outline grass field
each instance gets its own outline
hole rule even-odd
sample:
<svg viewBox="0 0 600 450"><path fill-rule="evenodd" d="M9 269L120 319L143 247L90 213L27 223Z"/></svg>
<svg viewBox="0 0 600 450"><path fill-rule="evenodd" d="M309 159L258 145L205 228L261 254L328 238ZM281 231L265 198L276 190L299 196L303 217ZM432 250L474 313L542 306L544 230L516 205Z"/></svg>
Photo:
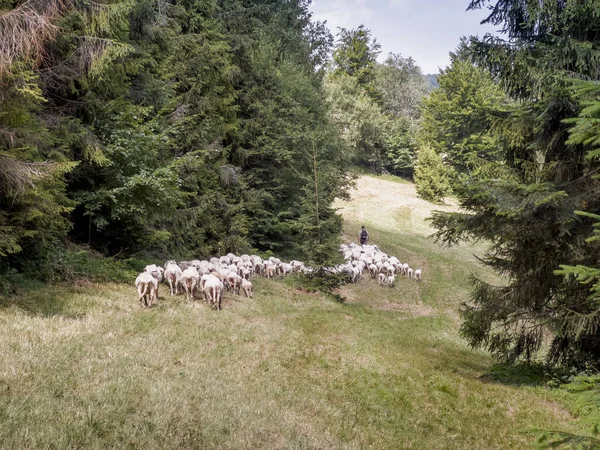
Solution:
<svg viewBox="0 0 600 450"><path fill-rule="evenodd" d="M322 296L298 291L281 281L256 280L254 300L226 295L223 311L216 312L201 304L185 303L182 297L169 298L163 286L158 306L147 311L140 308L132 285L104 284L38 288L0 305L0 448L283 449L501 449L529 447L531 438L520 431L530 426L576 431L578 423L559 402L561 393L535 386L493 382L486 374L493 363L486 353L469 349L458 336L457 305L469 296L468 274L473 273L491 280L496 278L478 265L473 255L482 252L482 246L441 249L427 237L432 231L424 221L431 209L453 209L457 205L433 206L416 198L413 185L362 176L352 202L341 204L347 239L354 239L361 224L366 225L375 244L425 272L421 284L401 279L393 290L367 280L342 290L348 301L339 304Z"/></svg>

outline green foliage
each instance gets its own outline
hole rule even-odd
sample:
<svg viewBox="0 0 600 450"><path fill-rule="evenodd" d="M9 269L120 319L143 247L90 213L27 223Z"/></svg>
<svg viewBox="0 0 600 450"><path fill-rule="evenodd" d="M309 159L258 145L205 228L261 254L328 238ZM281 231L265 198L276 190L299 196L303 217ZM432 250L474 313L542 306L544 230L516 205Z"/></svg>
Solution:
<svg viewBox="0 0 600 450"><path fill-rule="evenodd" d="M330 106L330 117L346 147L346 151L355 165L366 167L376 172L386 171L405 176L411 176L416 153L418 126L415 118L418 114L417 106L424 94L420 70L410 58L405 60L401 56L391 54L383 65L376 66L375 75L375 85L383 101L383 106L373 99L357 77L348 75L344 72L334 71L326 75L324 84L325 90Z"/></svg>
<svg viewBox="0 0 600 450"><path fill-rule="evenodd" d="M397 175L406 176L412 176L419 144L418 139L420 129L418 123L405 117L401 116L399 117L392 117L388 120L385 135L385 166L387 170Z"/></svg>
<svg viewBox="0 0 600 450"><path fill-rule="evenodd" d="M597 80L598 68L597 48L600 37L596 32L597 2L535 3L512 0L498 0L486 21L505 27L511 41L489 36L482 39L473 38L459 49L460 58L470 58L477 66L490 71L493 77L516 102L503 107L493 123L501 152L463 178L455 190L464 213L434 213L433 221L440 241L450 244L469 239L490 242L489 250L481 261L505 277L505 283L492 284L473 277L473 297L462 306L462 334L472 345L489 349L500 359L513 363L522 359L532 359L544 348L548 363L566 366L581 366L600 358L597 334L597 303L589 298L589 285L582 285L572 276L562 276L554 272L561 266L595 267L600 249L586 241L593 233L593 220L575 213L583 209L592 214L600 214L599 182L592 176L599 170L597 161L584 157L591 149L585 141L569 140L568 131L570 120L579 114L580 100L571 90L571 78L589 78ZM470 7L478 7L487 2L473 1Z"/></svg>
<svg viewBox="0 0 600 450"><path fill-rule="evenodd" d="M361 24L358 28L349 30L342 27L338 34L338 40L336 48L333 54L334 70L334 75L347 75L353 78L357 81L358 85L362 87L373 100L377 102L380 100L380 94L375 86L376 70L376 63L377 57L380 52L381 46L376 40L371 37L371 31L367 29Z"/></svg>
<svg viewBox="0 0 600 450"><path fill-rule="evenodd" d="M0 75L0 257L22 251L27 241L34 239L44 242L64 233L68 230L69 226L63 216L72 209L73 203L66 198L63 175L75 166L68 162L54 152L52 139L43 121L36 116L44 101L39 78L36 74L19 63L10 74Z"/></svg>
<svg viewBox="0 0 600 450"><path fill-rule="evenodd" d="M386 131L389 126L389 120L382 112L379 106L360 86L356 78L343 74L336 75L328 74L325 79L325 90L330 106L331 121L334 123L354 162L377 170L381 168L386 142Z"/></svg>
<svg viewBox="0 0 600 450"><path fill-rule="evenodd" d="M600 376L593 374L582 373L575 376L571 376L568 382L560 384L559 389L567 393L567 400L574 411L587 426L589 432L575 433L557 429L550 430L536 427L530 428L527 432L536 438L535 448L546 449L600 449L600 441L598 427L600 420L600 410L597 405L600 398Z"/></svg>
<svg viewBox="0 0 600 450"><path fill-rule="evenodd" d="M43 56L35 65L26 54L18 55L12 71L2 75L0 112L0 187L8 187L0 193L3 208L0 219L0 256L18 252L40 239L56 244L65 235L107 255L141 254L165 257L198 257L226 251L244 251L254 248L299 254L317 249L327 241L334 242L341 226L330 205L334 198L344 196L348 158L330 120L322 86L322 69L334 38L321 23L312 22L308 3L301 0L289 2L188 0L172 2L149 0L127 0L100 4L74 3L51 11L58 31L45 39ZM313 183L312 147L315 142L323 154L318 158L322 181L320 188L323 237L309 231L310 195ZM19 180L5 176L9 168L20 165L23 175ZM13 186L19 187L18 203L8 193ZM16 265L27 260L23 255L9 261Z"/></svg>
<svg viewBox="0 0 600 450"><path fill-rule="evenodd" d="M399 54L390 53L384 62L376 66L376 75L375 84L381 95L383 108L386 113L397 117L402 117L410 119L417 119L420 115L420 106L424 98L428 91L426 82L420 68L412 58L404 58Z"/></svg>
<svg viewBox="0 0 600 450"><path fill-rule="evenodd" d="M322 266L340 261L339 246L340 242L339 233L342 223L342 219L332 206L335 197L339 192L331 181L338 177L336 165L331 163L326 152L318 150L315 143L312 153L313 166L312 181L304 190L304 201L302 205L302 214L298 220L299 234L302 240L301 248L310 265Z"/></svg>
<svg viewBox="0 0 600 450"><path fill-rule="evenodd" d="M501 159L500 144L496 135L492 132L493 116L502 107L504 95L488 73L469 62L455 58L449 67L438 76L439 88L431 93L423 102L420 138L434 149L438 154L443 155L445 163L453 167L459 174L470 172L480 160L493 161Z"/></svg>
<svg viewBox="0 0 600 450"><path fill-rule="evenodd" d="M429 146L424 146L419 150L416 163L414 176L417 192L420 197L433 202L443 202L445 196L450 193L450 183L447 169L444 165L440 156Z"/></svg>
<svg viewBox="0 0 600 450"><path fill-rule="evenodd" d="M338 289L349 282L348 275L341 273L335 273L326 267L322 266L316 268L313 272L306 274L300 274L289 282L299 288L312 293L319 292L324 294L335 301L339 303L345 302L345 298L340 295Z"/></svg>

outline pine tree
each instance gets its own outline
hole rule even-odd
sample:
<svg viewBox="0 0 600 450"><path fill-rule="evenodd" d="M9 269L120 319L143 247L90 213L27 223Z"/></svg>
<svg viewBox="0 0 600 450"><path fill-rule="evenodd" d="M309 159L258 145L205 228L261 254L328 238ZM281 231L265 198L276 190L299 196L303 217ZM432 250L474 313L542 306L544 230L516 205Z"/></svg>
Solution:
<svg viewBox="0 0 600 450"><path fill-rule="evenodd" d="M558 2L530 3L513 0L495 1L487 22L503 26L511 41L496 37L472 38L467 49L469 55L479 66L490 70L509 96L518 101L510 105L494 123L502 147L502 161L489 162L455 189L464 213L436 213L433 218L438 237L443 243L452 244L464 239L484 240L491 246L482 261L505 277L507 283L495 285L474 278L472 300L462 306L462 334L474 346L485 347L504 360L532 359L547 341L549 363L584 365L587 360L600 358L600 347L596 326L582 327L581 317L591 314L588 288L571 278L555 274L559 266L593 266L600 256L599 249L585 241L593 234L593 219L575 214L579 209L594 214L600 213L599 182L592 177L599 167L596 161L585 158L589 146L568 138L569 119L578 116L580 104L571 91L572 77L599 80L600 61L597 57L600 38L596 27L598 2ZM470 7L481 7L486 1L473 1Z"/></svg>
<svg viewBox="0 0 600 450"><path fill-rule="evenodd" d="M421 197L429 201L436 202L443 202L445 196L450 193L450 187L448 171L439 155L430 146L424 146L419 149L414 171L414 178L416 185L417 194Z"/></svg>
<svg viewBox="0 0 600 450"><path fill-rule="evenodd" d="M356 79L359 86L365 90L372 100L379 103L381 100L381 95L375 85L376 73L376 65L377 57L380 52L381 46L372 36L371 31L361 24L358 28L349 30L342 27L338 34L338 41L333 55L334 69L334 74L339 75L344 74Z"/></svg>

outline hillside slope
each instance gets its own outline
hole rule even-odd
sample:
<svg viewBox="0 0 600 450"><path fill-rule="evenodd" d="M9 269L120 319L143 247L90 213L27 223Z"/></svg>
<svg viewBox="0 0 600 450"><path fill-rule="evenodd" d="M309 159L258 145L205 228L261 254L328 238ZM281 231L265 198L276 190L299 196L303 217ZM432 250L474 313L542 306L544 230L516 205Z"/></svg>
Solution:
<svg viewBox="0 0 600 450"><path fill-rule="evenodd" d="M458 336L457 305L469 295L468 275L472 272L489 277L472 256L482 248L441 249L426 236L431 232L423 221L433 206L416 198L411 185L363 176L351 202L338 205L344 215L346 236L353 239L361 222L367 226L375 243L425 272L423 283L400 279L395 289L381 287L369 279L343 289L348 302L339 304L321 296L298 291L285 282L260 279L255 282L255 299L246 299L226 294L224 310L217 313L200 303L185 303L182 297L168 297L163 286L158 306L146 311L138 306L133 285L82 285L71 287L51 287L29 292L0 306L0 441L3 448L215 448L342 448L465 449L523 448L531 439L518 431L528 426L574 429L569 413L553 401L553 393L542 388L499 384L483 376L492 364L487 354L470 350Z"/></svg>

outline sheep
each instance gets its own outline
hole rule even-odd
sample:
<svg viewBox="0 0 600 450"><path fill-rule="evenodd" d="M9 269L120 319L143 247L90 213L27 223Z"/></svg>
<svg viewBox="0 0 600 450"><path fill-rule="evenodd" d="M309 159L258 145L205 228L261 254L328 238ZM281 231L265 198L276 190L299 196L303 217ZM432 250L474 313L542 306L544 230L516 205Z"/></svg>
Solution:
<svg viewBox="0 0 600 450"><path fill-rule="evenodd" d="M395 285L395 276L392 272L387 278L387 283L390 287L394 287Z"/></svg>
<svg viewBox="0 0 600 450"><path fill-rule="evenodd" d="M386 283L386 278L385 274L381 273L379 273L378 280L378 284L381 285L385 285Z"/></svg>
<svg viewBox="0 0 600 450"><path fill-rule="evenodd" d="M242 279L241 284L241 288L244 292L247 298L252 298L253 296L253 284L249 281L245 279Z"/></svg>
<svg viewBox="0 0 600 450"><path fill-rule="evenodd" d="M409 279L413 278L413 276L414 272L412 268L408 268L407 272L406 273L406 274Z"/></svg>
<svg viewBox="0 0 600 450"><path fill-rule="evenodd" d="M368 269L370 273L371 278L374 279L376 278L378 270L377 266L374 264L370 264L368 267Z"/></svg>
<svg viewBox="0 0 600 450"><path fill-rule="evenodd" d="M268 265L266 268L266 274L267 278L272 278L276 276L277 274L277 266L273 265Z"/></svg>
<svg viewBox="0 0 600 450"><path fill-rule="evenodd" d="M254 269L254 273L262 275L262 273L263 275L265 270L265 266L262 262L260 263L255 263L253 269Z"/></svg>
<svg viewBox="0 0 600 450"><path fill-rule="evenodd" d="M157 264L151 264L153 265L148 265L144 268L144 272L148 272L149 273L156 279L158 283L162 282L164 278L164 270L163 268L156 265ZM156 298L158 298L158 288L157 286L156 293Z"/></svg>
<svg viewBox="0 0 600 450"><path fill-rule="evenodd" d="M182 272L180 279L181 284L183 285L186 293L186 300L194 299L194 295L200 278L199 274L196 268L191 266Z"/></svg>
<svg viewBox="0 0 600 450"><path fill-rule="evenodd" d="M361 277L363 273L366 266L362 261L359 261L355 267L359 270L359 273Z"/></svg>
<svg viewBox="0 0 600 450"><path fill-rule="evenodd" d="M205 274L201 276L199 284L199 287L202 293L203 293L203 297L205 302L208 302L207 296L205 291L204 289L206 281L211 277L215 276L217 276L212 273L208 273L210 274Z"/></svg>
<svg viewBox="0 0 600 450"><path fill-rule="evenodd" d="M292 274L294 270L292 265L290 264L285 263L281 263L279 266L280 275L283 277L289 274Z"/></svg>
<svg viewBox="0 0 600 450"><path fill-rule="evenodd" d="M416 281L422 281L422 269L418 269L414 271L414 277Z"/></svg>
<svg viewBox="0 0 600 450"><path fill-rule="evenodd" d="M176 261L174 260L167 260L163 266L163 267L166 272L167 267L170 265L178 265Z"/></svg>
<svg viewBox="0 0 600 450"><path fill-rule="evenodd" d="M155 299L158 286L158 282L156 278L152 276L150 272L143 272L138 275L135 281L135 283L139 297L138 299L143 307L150 307Z"/></svg>
<svg viewBox="0 0 600 450"><path fill-rule="evenodd" d="M251 268L244 267L241 271L241 275L243 279L250 280L250 277L251 279L253 273Z"/></svg>
<svg viewBox="0 0 600 450"><path fill-rule="evenodd" d="M205 299L210 300L212 306L218 310L221 310L221 305L224 287L224 286L220 279L213 275L209 275L205 281L204 284L203 292L205 296Z"/></svg>
<svg viewBox="0 0 600 450"><path fill-rule="evenodd" d="M403 263L405 264L402 264L402 274L407 275L407 273L410 268L408 264L407 263Z"/></svg>
<svg viewBox="0 0 600 450"><path fill-rule="evenodd" d="M393 267L389 264L387 262L383 264L380 270L383 273L387 275L389 275L393 273Z"/></svg>
<svg viewBox="0 0 600 450"><path fill-rule="evenodd" d="M304 263L299 261L294 260L289 263L292 265L293 269L293 271L297 273L301 271L304 266Z"/></svg>
<svg viewBox="0 0 600 450"><path fill-rule="evenodd" d="M240 286L242 282L242 277L238 275L238 274L234 272L230 272L225 278L225 279L235 294L240 294Z"/></svg>
<svg viewBox="0 0 600 450"><path fill-rule="evenodd" d="M359 282L361 277L361 272L359 268L357 267L353 267L352 282L355 283Z"/></svg>
<svg viewBox="0 0 600 450"><path fill-rule="evenodd" d="M171 295L178 295L178 286L182 273L182 271L180 267L172 261L167 263L165 273L165 278L169 285L170 289Z"/></svg>

